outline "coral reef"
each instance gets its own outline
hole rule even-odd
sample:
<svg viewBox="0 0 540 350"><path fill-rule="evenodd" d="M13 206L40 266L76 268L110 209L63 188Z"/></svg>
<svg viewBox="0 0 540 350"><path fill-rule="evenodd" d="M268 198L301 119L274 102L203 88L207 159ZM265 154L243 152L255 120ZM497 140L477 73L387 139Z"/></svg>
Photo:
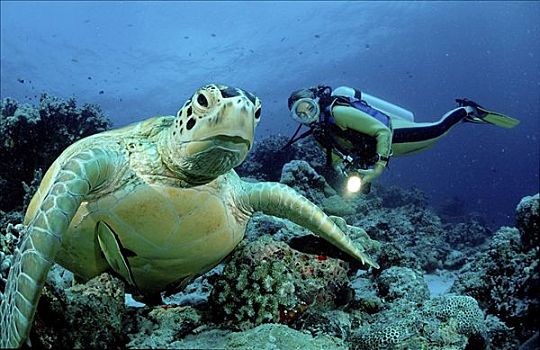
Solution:
<svg viewBox="0 0 540 350"><path fill-rule="evenodd" d="M378 262L382 267L399 266L405 266L430 272L445 268L459 268L464 263L464 259L457 259L456 250L468 253L486 240L491 234L490 230L478 222L473 220L468 222L455 224L449 223L443 224L439 217L430 209L417 206L411 204L394 207L384 207L383 203L372 200L369 205L369 211L363 216L358 215L351 218L351 224L365 229L369 236L384 243L384 248Z"/></svg>
<svg viewBox="0 0 540 350"><path fill-rule="evenodd" d="M467 216L466 206L466 202L462 199L457 196L450 197L445 200L440 204L437 212L442 219L447 222L458 222Z"/></svg>
<svg viewBox="0 0 540 350"><path fill-rule="evenodd" d="M319 205L327 214L341 216L351 215L355 214L354 201L343 199L328 183L324 177L320 175L312 168L308 162L304 161L293 160L283 166L280 182L293 188L303 195L311 201Z"/></svg>
<svg viewBox="0 0 540 350"><path fill-rule="evenodd" d="M300 150L298 145L292 145L286 149L281 148L286 145L288 140L286 136L279 135L272 137L268 137L254 142L254 146L252 150L248 155L245 161L235 169L240 176L245 177L252 178L263 181L278 181L281 175L281 170L284 164L298 158L297 155Z"/></svg>
<svg viewBox="0 0 540 350"><path fill-rule="evenodd" d="M386 187L378 186L377 189L377 194L382 200L382 206L389 208L396 208L405 206L410 205L414 205L415 207L426 208L428 207L428 199L427 195L418 189L414 188L406 191L398 187L394 186L390 186Z"/></svg>
<svg viewBox="0 0 540 350"><path fill-rule="evenodd" d="M210 330L195 335L191 335L179 341L170 344L170 348L193 349L260 349L294 349L317 350L323 349L328 350L345 350L349 347L339 339L325 335L312 336L309 332L298 331L281 324L264 324L257 327L241 332L230 332L219 330Z"/></svg>
<svg viewBox="0 0 540 350"><path fill-rule="evenodd" d="M350 314L341 310L331 310L325 311L308 309L304 314L289 326L298 330L307 331L314 335L329 335L340 339L347 340L350 338L353 330L352 319Z"/></svg>
<svg viewBox="0 0 540 350"><path fill-rule="evenodd" d="M525 350L520 347L520 343L516 336L516 329L509 327L496 316L487 314L485 320L486 318L486 326L491 349L516 349Z"/></svg>
<svg viewBox="0 0 540 350"><path fill-rule="evenodd" d="M540 294L540 273L539 262L540 258L539 247L530 245L538 235L538 195L524 198L518 206L516 215L518 228L502 227L495 234L485 251L480 253L473 261L466 265L452 288L453 292L474 297L488 314L495 316L505 325L499 325L497 329L515 329L517 339L522 342L533 336L540 321L540 304L538 298Z"/></svg>
<svg viewBox="0 0 540 350"><path fill-rule="evenodd" d="M294 251L286 243L275 241L268 236L264 236L239 248L224 267L223 274L213 282L214 288L210 296L209 302L216 311L235 328L244 329L264 323L291 323L307 309L328 310L344 301L339 300L348 294L348 264L326 256L314 256Z"/></svg>
<svg viewBox="0 0 540 350"><path fill-rule="evenodd" d="M287 163L293 160L305 160L320 173L324 166L325 162L324 155L312 137L301 140L284 149L283 148L289 140L289 136L277 135L273 135L260 140L255 141L254 148L243 163L235 169L241 177L247 177L267 181L279 181L283 166Z"/></svg>
<svg viewBox="0 0 540 350"><path fill-rule="evenodd" d="M427 284L423 279L422 274L409 268L394 266L383 271L377 278L377 283L380 296L387 302L392 302L396 300L407 300L413 302L420 303L429 298L429 290Z"/></svg>
<svg viewBox="0 0 540 350"><path fill-rule="evenodd" d="M77 106L74 99L65 100L43 94L37 107L26 104L19 104L16 100L9 98L3 99L0 103L0 133L3 137L0 147L0 210L7 211L18 209L22 206L25 192L22 182L29 183L34 179L34 171L41 169L45 171L66 147L79 139L105 130L110 127L110 122L102 113L100 108L96 105L86 104L81 107Z"/></svg>
<svg viewBox="0 0 540 350"><path fill-rule="evenodd" d="M474 218L472 218L466 221L450 224L444 224L443 228L445 231L445 236L444 240L454 249L457 249L463 251L468 251L467 248L473 248L475 249L486 242L486 240L492 236L491 230Z"/></svg>
<svg viewBox="0 0 540 350"><path fill-rule="evenodd" d="M430 299L427 285L420 272L402 267L393 267L382 271L379 275L369 279L362 276L352 283L356 291L355 302L350 305L350 311L358 324L350 339L354 349L419 349L423 348L436 349L464 349L473 343L475 349L483 349L487 344L487 334L482 312L473 298L464 296L447 295Z"/></svg>
<svg viewBox="0 0 540 350"><path fill-rule="evenodd" d="M172 342L189 334L195 329L202 326L202 316L199 311L189 306L176 307L167 307L145 308L133 310L129 312L129 318L130 322L126 325L125 330L128 335L129 341L126 348L167 348Z"/></svg>
<svg viewBox="0 0 540 350"><path fill-rule="evenodd" d="M539 194L532 196L527 196L522 199L518 205L516 211L516 228L518 228L521 234L521 240L524 249L532 249L540 247L540 233Z"/></svg>
<svg viewBox="0 0 540 350"><path fill-rule="evenodd" d="M33 345L40 348L123 348L125 334L123 328L126 313L124 301L124 285L122 281L108 274L103 274L92 279L84 284L77 284L71 287L71 276L57 265L49 274L43 296L39 301L38 309L30 337Z"/></svg>
<svg viewBox="0 0 540 350"><path fill-rule="evenodd" d="M338 194L329 186L324 177L320 175L310 166L308 162L299 160L293 160L283 166L281 174L280 182L291 187L292 187L311 201L318 204L322 203L324 199Z"/></svg>
<svg viewBox="0 0 540 350"><path fill-rule="evenodd" d="M454 296L448 295L428 300L419 304L413 304L401 302L393 304L391 308L377 314L369 324L360 327L351 338L353 349L447 349L463 349L467 348L482 349L487 346L486 329L482 312L473 298L464 296Z"/></svg>
<svg viewBox="0 0 540 350"><path fill-rule="evenodd" d="M356 217L352 223L355 226L363 227L371 237L380 241L386 242L386 246L382 251L382 255L379 259L379 264L383 268L394 266L408 266L415 269L421 269L430 272L443 267L443 262L446 258L450 250L450 246L444 240L445 232L442 228L442 224L439 218L431 211L427 209L423 210L412 205L407 205L402 207L390 208L380 207L372 209L369 214L364 217Z"/></svg>
<svg viewBox="0 0 540 350"><path fill-rule="evenodd" d="M3 298L3 295L6 285L9 272L13 263L15 250L19 245L21 243L25 233L24 225L20 224L14 225L8 222L5 227L5 233L0 233L0 302Z"/></svg>

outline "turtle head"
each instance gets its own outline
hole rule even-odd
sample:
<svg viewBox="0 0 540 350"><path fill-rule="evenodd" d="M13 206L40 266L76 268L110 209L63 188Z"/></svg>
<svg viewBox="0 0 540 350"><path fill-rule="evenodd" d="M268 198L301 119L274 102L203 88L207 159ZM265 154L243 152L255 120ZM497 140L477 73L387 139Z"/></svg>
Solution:
<svg viewBox="0 0 540 350"><path fill-rule="evenodd" d="M177 114L176 120L169 130L166 145L168 155L165 160L170 168L175 170L194 183L206 183L227 172L241 163L247 155L253 144L255 128L260 119L261 107L260 100L250 92L238 88L215 84L211 84L202 87L195 92L191 98L187 100Z"/></svg>

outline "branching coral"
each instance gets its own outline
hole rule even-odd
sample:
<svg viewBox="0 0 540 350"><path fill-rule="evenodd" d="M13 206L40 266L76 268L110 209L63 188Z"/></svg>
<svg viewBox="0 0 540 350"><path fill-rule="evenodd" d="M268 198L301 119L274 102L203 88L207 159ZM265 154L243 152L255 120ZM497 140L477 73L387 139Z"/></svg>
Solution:
<svg viewBox="0 0 540 350"><path fill-rule="evenodd" d="M338 299L346 293L348 282L347 273L348 265L342 261L324 256L314 256L294 251L284 243L275 241L267 236L264 236L238 249L224 268L223 275L214 280L214 289L210 297L210 303L221 313L220 317L233 322L240 328L246 328L263 323L290 323L307 308L329 309L339 303Z"/></svg>

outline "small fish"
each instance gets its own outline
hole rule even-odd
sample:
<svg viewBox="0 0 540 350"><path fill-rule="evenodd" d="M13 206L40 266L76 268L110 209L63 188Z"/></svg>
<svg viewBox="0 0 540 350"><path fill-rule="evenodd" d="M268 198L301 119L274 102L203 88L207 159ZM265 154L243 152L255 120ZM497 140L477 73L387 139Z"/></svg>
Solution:
<svg viewBox="0 0 540 350"><path fill-rule="evenodd" d="M214 33L211 34L212 37L216 37L216 34Z"/></svg>
<svg viewBox="0 0 540 350"><path fill-rule="evenodd" d="M78 63L79 61L77 59L73 58L70 60L75 63Z"/></svg>
<svg viewBox="0 0 540 350"><path fill-rule="evenodd" d="M92 80L92 77L90 76L89 75L87 79L89 80Z"/></svg>
<svg viewBox="0 0 540 350"><path fill-rule="evenodd" d="M24 84L25 80L24 82L24 79L22 79L18 78L17 81L22 84Z"/></svg>
<svg viewBox="0 0 540 350"><path fill-rule="evenodd" d="M315 34L314 37L316 38L320 38L320 35L319 34Z"/></svg>
<svg viewBox="0 0 540 350"><path fill-rule="evenodd" d="M104 94L104 92L105 91L101 90L99 92L100 96L102 94Z"/></svg>

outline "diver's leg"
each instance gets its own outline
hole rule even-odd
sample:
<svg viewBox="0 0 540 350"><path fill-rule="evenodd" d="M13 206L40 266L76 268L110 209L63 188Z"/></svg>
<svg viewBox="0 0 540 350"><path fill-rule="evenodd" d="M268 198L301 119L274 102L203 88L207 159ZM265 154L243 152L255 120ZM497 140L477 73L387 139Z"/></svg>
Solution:
<svg viewBox="0 0 540 350"><path fill-rule="evenodd" d="M431 123L416 123L404 120L393 120L393 130L392 147L393 155L406 155L420 152L430 148L440 139L446 135L453 127L467 118L472 111L472 107L460 107L446 113L439 121Z"/></svg>

